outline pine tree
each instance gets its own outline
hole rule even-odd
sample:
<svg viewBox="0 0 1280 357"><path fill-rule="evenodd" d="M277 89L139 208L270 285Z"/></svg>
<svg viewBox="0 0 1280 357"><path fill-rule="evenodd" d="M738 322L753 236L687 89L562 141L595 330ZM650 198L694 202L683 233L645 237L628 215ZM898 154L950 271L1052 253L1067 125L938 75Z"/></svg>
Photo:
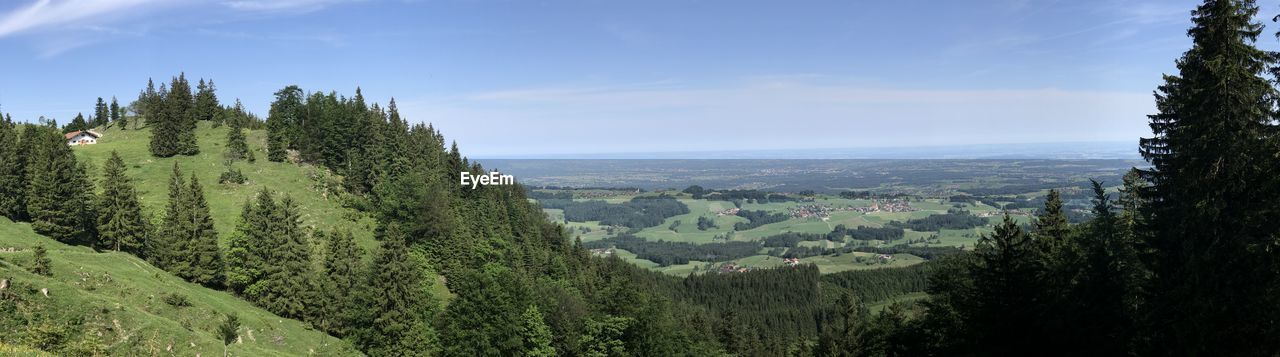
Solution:
<svg viewBox="0 0 1280 357"><path fill-rule="evenodd" d="M287 158L287 150L290 145L298 144L291 141L296 123L300 120L299 116L303 105L302 100L303 92L298 86L289 86L275 93L276 99L272 103L267 120L268 138L268 160L274 162L284 162Z"/></svg>
<svg viewBox="0 0 1280 357"><path fill-rule="evenodd" d="M266 266L270 260L269 251L277 245L273 226L277 224L272 215L277 209L271 193L265 188L256 195L255 202L246 201L243 207L240 220L235 233L230 240L227 255L227 285L234 291L241 294L248 300L260 305L264 302L268 293L262 281L265 275Z"/></svg>
<svg viewBox="0 0 1280 357"><path fill-rule="evenodd" d="M224 357L228 356L228 346L239 338L238 331L240 324L238 316L234 314L227 314L224 318L223 322L219 324L217 332L224 345Z"/></svg>
<svg viewBox="0 0 1280 357"><path fill-rule="evenodd" d="M216 89L212 80L206 82L203 78L198 81L197 92L194 99L194 108L195 112L194 116L196 120L211 121L215 120L216 114L219 110L219 103L215 92Z"/></svg>
<svg viewBox="0 0 1280 357"><path fill-rule="evenodd" d="M250 154L243 131L237 120L232 120L229 124L226 148L224 155L227 159L232 161L246 159L248 158Z"/></svg>
<svg viewBox="0 0 1280 357"><path fill-rule="evenodd" d="M1041 255L1035 241L1006 214L1002 223L996 226L993 233L983 235L975 247L976 265L971 268L975 293L973 301L975 305L969 328L977 334L975 342L986 351L999 355L1017 355L1032 353L1045 344L1044 340L1055 336L1044 336L1039 318L1041 306L1037 299L1045 290L1038 277L1044 274Z"/></svg>
<svg viewBox="0 0 1280 357"><path fill-rule="evenodd" d="M341 230L326 234L326 253L324 263L324 287L325 299L321 324L327 332L336 336L343 336L348 335L357 315L355 311L363 308L357 304L356 296L352 293L360 290L362 283L363 271L360 257L364 256L364 251L356 244L350 231Z"/></svg>
<svg viewBox="0 0 1280 357"><path fill-rule="evenodd" d="M556 356L556 350L551 346L552 338L552 333L544 321L541 313L536 306L531 305L525 311L522 316L521 335L524 343L523 348L523 356L534 357L549 357Z"/></svg>
<svg viewBox="0 0 1280 357"><path fill-rule="evenodd" d="M182 73L173 81L169 88L169 96L166 100L166 111L176 125L176 145L178 154L187 155L195 155L199 150L194 132L197 126L197 116L199 112L192 95L189 84L185 78L185 74Z"/></svg>
<svg viewBox="0 0 1280 357"><path fill-rule="evenodd" d="M93 121L91 127L100 127L104 126L109 123L109 111L108 106L105 102L102 97L98 97L95 105L95 109Z"/></svg>
<svg viewBox="0 0 1280 357"><path fill-rule="evenodd" d="M123 130L127 125L127 121L121 121L122 117L117 99L113 95L109 110L110 114L109 113L110 122L117 125Z"/></svg>
<svg viewBox="0 0 1280 357"><path fill-rule="evenodd" d="M353 332L353 339L356 345L371 356L396 356L428 353L435 348L435 333L429 322L431 313L430 308L433 304L427 292L422 268L409 253L409 249L406 245L405 234L395 223L380 229L382 246L367 270L370 274L361 295L361 306L365 306L357 330Z"/></svg>
<svg viewBox="0 0 1280 357"><path fill-rule="evenodd" d="M190 181L190 187L184 192L186 196L183 201L186 213L182 227L186 230L178 237L182 241L183 255L179 258L185 262L178 265L187 268L176 271L175 274L193 282L208 286L219 286L222 281L223 262L221 252L218 245L218 238L208 206L204 196L204 192L196 176L192 173Z"/></svg>
<svg viewBox="0 0 1280 357"><path fill-rule="evenodd" d="M97 223L99 238L96 243L99 248L127 252L141 256L147 227L135 189L125 172L126 168L118 153L114 151L104 166L103 191L98 201L98 215Z"/></svg>
<svg viewBox="0 0 1280 357"><path fill-rule="evenodd" d="M27 183L25 179L26 173L26 165L25 158L22 154L23 143L20 143L18 129L12 121L7 119L0 119L0 216L4 216L16 221L25 219L26 205L25 195Z"/></svg>
<svg viewBox="0 0 1280 357"><path fill-rule="evenodd" d="M1123 182L1117 202L1121 211L1119 219L1127 234L1134 235L1136 230L1144 220L1143 217L1143 212L1148 205L1142 193L1147 187L1146 183L1142 178L1138 169L1131 169L1122 178Z"/></svg>
<svg viewBox="0 0 1280 357"><path fill-rule="evenodd" d="M1280 260L1273 251L1280 231L1280 191L1272 168L1276 166L1274 146L1277 90L1267 74L1276 65L1277 53L1257 49L1255 43L1264 26L1254 21L1259 9L1252 0L1206 1L1192 12L1192 47L1177 61L1178 75L1166 75L1155 96L1158 113L1149 116L1153 137L1141 139L1141 154L1154 166L1141 174L1152 186L1141 191L1150 201L1150 220L1144 223L1145 243L1153 250L1148 263L1154 275L1148 290L1152 292L1145 311L1148 351L1172 351L1192 355L1268 355L1280 349L1279 322L1280 288Z"/></svg>
<svg viewBox="0 0 1280 357"><path fill-rule="evenodd" d="M82 242L86 237L86 226L92 226L92 220L85 222L86 211L93 201L83 179L82 167L77 164L75 155L56 131L45 129L35 138L33 154L30 159L28 167L27 207L33 230L40 234L45 235L65 243Z"/></svg>
<svg viewBox="0 0 1280 357"><path fill-rule="evenodd" d="M34 260L31 272L34 274L46 276L52 276L51 261L47 254L47 251L43 244L38 244L33 249Z"/></svg>
<svg viewBox="0 0 1280 357"><path fill-rule="evenodd" d="M281 199L277 208L271 215L274 245L265 247L268 251L263 280L267 294L261 305L269 311L284 317L302 318L309 303L317 302L312 285L313 274L309 252L310 247L305 233L300 225L300 214L296 205L292 198L287 195Z"/></svg>
<svg viewBox="0 0 1280 357"><path fill-rule="evenodd" d="M67 133L79 131L84 131L89 129L89 125L83 117L82 113L78 113L76 117L63 128L63 133Z"/></svg>
<svg viewBox="0 0 1280 357"><path fill-rule="evenodd" d="M151 263L162 269L172 272L186 269L180 266L181 255L185 252L185 243L181 237L188 231L185 227L185 222L189 222L188 206L184 204L187 195L185 191L187 187L179 165L175 162L173 168L169 185L168 202L159 228L155 235L146 241L146 254Z"/></svg>

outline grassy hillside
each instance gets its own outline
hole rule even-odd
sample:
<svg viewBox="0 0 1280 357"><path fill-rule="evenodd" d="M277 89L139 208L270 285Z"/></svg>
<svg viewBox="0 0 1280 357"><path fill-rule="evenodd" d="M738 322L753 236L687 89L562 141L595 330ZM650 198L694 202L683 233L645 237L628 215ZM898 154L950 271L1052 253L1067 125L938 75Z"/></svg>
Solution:
<svg viewBox="0 0 1280 357"><path fill-rule="evenodd" d="M24 327L23 345L41 346L40 340L95 341L112 354L159 353L219 355L223 346L213 332L225 312L240 313L242 341L231 348L234 355L359 355L347 343L310 328L298 321L280 318L231 295L185 282L131 255L111 252L96 253L90 248L62 244L34 233L29 225L0 218L0 279L10 279L13 285L7 292L14 305L29 320L50 324ZM104 134L98 144L73 147L79 161L90 164L90 176L97 185L103 164L115 150L123 159L146 213L156 221L167 203L168 184L174 162L179 164L185 176L196 175L202 182L216 229L225 247L238 222L243 203L264 187L291 195L300 205L303 226L318 229L345 228L351 230L360 246L370 253L378 248L372 234L374 219L342 205L320 182L334 182L318 167L266 161L264 130L246 132L249 145L257 159L253 164L242 161L234 164L249 180L243 185L218 185L218 177L225 169L223 156L227 127L214 127L202 121L196 132L200 148L199 155L156 158L149 155L150 130L97 129ZM43 243L53 261L54 277L35 276L27 271L33 261L31 247ZM92 338L68 333L66 321L83 321ZM191 306L177 307L163 301L172 293L187 298ZM433 293L444 303L452 295L438 282ZM48 287L48 298L38 291ZM4 346L20 351L19 346Z"/></svg>
<svg viewBox="0 0 1280 357"><path fill-rule="evenodd" d="M85 247L69 246L34 233L26 223L16 223L0 217L0 279L10 279L12 285L0 294L0 308L10 319L4 322L27 321L28 326L4 326L15 330L6 333L5 341L38 347L58 341L74 341L70 345L82 347L81 353L97 351L111 355L153 354L168 355L221 355L223 345L214 332L224 313L237 313L242 322L240 330L241 340L229 348L234 355L272 356L279 355L359 355L348 343L309 328L299 321L281 318L226 293L183 281L129 254L110 252L99 253ZM32 246L44 244L52 261L53 277L47 277L28 273L33 261ZM165 301L171 295L184 298L190 306L175 306ZM23 348L0 346L0 354L17 353L23 356ZM44 296L40 289L48 289L48 297Z"/></svg>
<svg viewBox="0 0 1280 357"><path fill-rule="evenodd" d="M208 122L201 122L196 132L201 153L193 156L177 156L169 158L154 158L149 153L150 130L120 130L113 128L102 130L103 138L95 145L78 146L74 149L79 160L91 163L93 168L89 177L100 181L102 166L113 150L117 151L127 165L127 173L133 180L146 211L158 218L167 203L168 185L174 162L179 163L185 175L196 174L204 187L206 196L216 228L225 243L235 228L244 202L265 187L275 191L291 195L301 207L303 226L327 229L338 227L349 228L363 248L368 251L376 247L372 235L374 220L353 210L343 208L338 201L317 183L324 171L316 167L266 161L265 130L249 131L246 136L251 149L258 160L254 163L238 162L233 164L247 176L248 182L243 185L221 185L217 183L219 176L225 169L223 155L227 132L227 126L212 128Z"/></svg>

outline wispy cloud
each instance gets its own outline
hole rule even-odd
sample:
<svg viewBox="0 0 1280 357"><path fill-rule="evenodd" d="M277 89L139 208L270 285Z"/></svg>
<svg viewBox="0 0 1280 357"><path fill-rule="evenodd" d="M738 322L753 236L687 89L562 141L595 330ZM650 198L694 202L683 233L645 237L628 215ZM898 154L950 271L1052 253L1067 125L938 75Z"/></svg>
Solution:
<svg viewBox="0 0 1280 357"><path fill-rule="evenodd" d="M88 18L103 16L125 12L150 3L158 3L164 1L151 0L39 0L29 5L21 7L10 13L0 17L0 37L10 36L19 33L37 31L53 27L75 24Z"/></svg>
<svg viewBox="0 0 1280 357"><path fill-rule="evenodd" d="M237 0L235 1L226 1L221 4L233 9L245 11L268 12L307 12L319 10L339 3L361 1L359 0Z"/></svg>

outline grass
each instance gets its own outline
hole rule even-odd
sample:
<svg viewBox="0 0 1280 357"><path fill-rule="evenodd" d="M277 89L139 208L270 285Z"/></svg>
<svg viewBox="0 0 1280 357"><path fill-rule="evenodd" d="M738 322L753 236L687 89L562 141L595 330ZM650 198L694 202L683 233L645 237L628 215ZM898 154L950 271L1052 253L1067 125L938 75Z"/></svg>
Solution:
<svg viewBox="0 0 1280 357"><path fill-rule="evenodd" d="M265 130L249 131L246 137L257 161L251 164L243 161L233 164L250 179L245 185L222 185L217 182L219 176L225 169L223 157L227 126L212 128L210 123L201 122L196 132L200 149L197 155L166 158L153 158L149 152L150 130L122 130L111 128L99 131L104 135L97 144L73 147L78 159L91 164L90 177L96 182L101 179L101 168L113 150L117 151L126 164L127 172L137 189L145 211L157 219L167 203L168 185L174 163L178 163L187 178L194 173L203 186L215 226L224 244L234 231L244 202L252 197L264 187L278 193L288 194L299 204L303 226L322 229L346 228L352 231L358 243L367 251L375 250L377 245L372 235L374 223L373 219L341 206L339 201L316 187L316 180L311 179L324 171L315 167L266 161Z"/></svg>
<svg viewBox="0 0 1280 357"><path fill-rule="evenodd" d="M12 279L14 291L29 301L64 315L84 317L86 326L98 326L99 331L107 331L98 339L107 346L109 355L141 354L148 351L163 352L167 348L180 355L221 355L222 343L214 332L224 313L236 313L242 321L241 342L231 345L231 352L241 355L272 356L316 354L323 355L359 355L348 343L312 329L300 321L281 318L227 293L185 282L129 254L113 252L97 252L85 247L66 245L34 233L26 223L16 223L0 217L0 276ZM31 274L27 270L33 260L31 248L39 244L45 245L52 263L53 276L48 277ZM181 294L191 303L189 307L176 307L162 302L167 294ZM42 296L38 289L49 289L48 298ZM0 345L0 354L8 355L4 347Z"/></svg>

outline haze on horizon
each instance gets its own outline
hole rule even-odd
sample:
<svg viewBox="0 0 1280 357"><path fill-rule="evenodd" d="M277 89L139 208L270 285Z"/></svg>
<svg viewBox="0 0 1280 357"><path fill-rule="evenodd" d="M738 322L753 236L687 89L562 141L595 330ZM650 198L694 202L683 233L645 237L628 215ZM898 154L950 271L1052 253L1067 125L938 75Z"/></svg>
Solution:
<svg viewBox="0 0 1280 357"><path fill-rule="evenodd" d="M65 123L79 112L90 113L97 97L117 96L123 105L132 101L148 76L162 82L184 70L190 79L213 78L224 105L238 98L253 112L265 118L273 92L289 84L352 96L359 85L368 101L384 104L394 96L402 114L411 121L432 123L470 155L484 157L669 152L935 146L985 144L1083 142L1132 142L1148 133L1146 115L1155 112L1151 93L1191 41L1184 36L1195 1L1137 1L1103 0L1060 2L1007 0L943 3L906 0L883 5L821 0L801 7L785 2L751 1L546 2L506 1L389 1L297 0L279 1L41 0L0 3L0 67L0 110L23 122L46 116ZM1276 47L1264 38L1260 47Z"/></svg>

